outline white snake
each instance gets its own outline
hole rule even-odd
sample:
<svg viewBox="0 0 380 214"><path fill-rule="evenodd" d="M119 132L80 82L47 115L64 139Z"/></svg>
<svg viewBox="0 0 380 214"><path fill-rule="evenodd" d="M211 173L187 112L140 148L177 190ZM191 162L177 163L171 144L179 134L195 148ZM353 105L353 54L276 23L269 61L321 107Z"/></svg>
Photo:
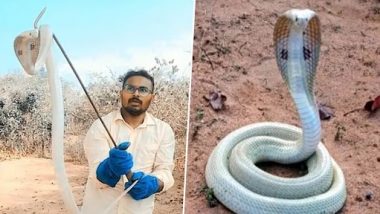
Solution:
<svg viewBox="0 0 380 214"><path fill-rule="evenodd" d="M52 115L52 156L55 168L55 171L59 187L66 206L71 213L80 213L75 201L65 170L64 161L64 149L63 145L64 133L64 109L61 83L57 71L56 73L51 49L52 39L53 41L52 33L47 25L43 25L38 29L24 32L15 39L15 51L18 58L27 73L32 75L45 64L48 71L48 78L51 95Z"/></svg>
<svg viewBox="0 0 380 214"><path fill-rule="evenodd" d="M63 145L64 133L64 110L61 81L60 81L58 73L56 71L51 48L53 41L53 35L48 26L44 24L37 29L37 23L47 8L45 8L36 19L34 26L35 30L26 31L17 36L14 43L14 48L17 56L24 69L28 74L33 75L44 65L46 65L48 75L48 79L51 96L52 112L52 157L54 164L55 172L61 194L65 204L70 213L81 213L75 201L72 190L67 177L64 164L64 149ZM137 182L136 180L131 186L122 192L118 198L102 211L98 211L102 213L108 213L117 203Z"/></svg>
<svg viewBox="0 0 380 214"><path fill-rule="evenodd" d="M283 78L286 82L297 109L301 121L302 129L291 125L273 122L256 123L238 129L227 135L216 147L209 158L206 168L206 181L208 186L213 189L214 194L220 202L236 213L335 213L344 205L346 198L346 190L344 176L342 171L329 154L324 145L320 143L321 126L313 92L313 82L318 61L321 38L319 17L312 11L294 9L286 12L278 18L274 31L274 38L276 59ZM284 178L272 175L258 168L255 163L266 161L272 161L287 164L299 162L307 159L308 173L302 177L294 178Z"/></svg>

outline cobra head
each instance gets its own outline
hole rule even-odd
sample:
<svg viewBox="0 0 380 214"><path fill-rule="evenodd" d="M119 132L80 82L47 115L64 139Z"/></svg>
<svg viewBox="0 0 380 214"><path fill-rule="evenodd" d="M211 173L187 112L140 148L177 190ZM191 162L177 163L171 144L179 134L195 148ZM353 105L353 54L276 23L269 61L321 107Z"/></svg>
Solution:
<svg viewBox="0 0 380 214"><path fill-rule="evenodd" d="M17 57L20 62L26 73L32 75L43 66L51 46L52 40L52 34L48 26L42 25L39 29L35 29L28 31L26 31L17 36L14 42L14 49Z"/></svg>
<svg viewBox="0 0 380 214"><path fill-rule="evenodd" d="M304 28L307 28L308 23L312 17L316 16L316 15L314 11L307 9L292 9L287 11L283 14L286 16L291 20L294 26L294 28L302 31L306 29Z"/></svg>

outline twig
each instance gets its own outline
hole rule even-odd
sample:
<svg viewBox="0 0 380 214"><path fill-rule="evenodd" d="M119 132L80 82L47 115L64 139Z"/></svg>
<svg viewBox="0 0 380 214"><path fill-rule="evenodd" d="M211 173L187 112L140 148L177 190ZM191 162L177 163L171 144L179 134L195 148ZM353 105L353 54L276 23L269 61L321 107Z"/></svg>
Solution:
<svg viewBox="0 0 380 214"><path fill-rule="evenodd" d="M349 114L362 110L362 108L356 108L358 109L354 109L350 111L343 114L343 116L347 116Z"/></svg>
<svg viewBox="0 0 380 214"><path fill-rule="evenodd" d="M241 54L241 50L247 43L248 42L244 42L243 44L239 46L238 53L241 55L239 56L243 56L242 52Z"/></svg>
<svg viewBox="0 0 380 214"><path fill-rule="evenodd" d="M210 65L213 71L214 71L214 67L213 64L206 51L201 47L202 52L204 53L207 59L207 61Z"/></svg>

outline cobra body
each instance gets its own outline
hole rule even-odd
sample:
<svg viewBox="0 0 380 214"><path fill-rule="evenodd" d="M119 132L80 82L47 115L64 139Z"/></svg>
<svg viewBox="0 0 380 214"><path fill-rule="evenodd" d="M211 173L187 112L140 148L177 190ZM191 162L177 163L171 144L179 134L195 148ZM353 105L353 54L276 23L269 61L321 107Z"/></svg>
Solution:
<svg viewBox="0 0 380 214"><path fill-rule="evenodd" d="M38 29L24 32L15 39L15 43L14 45L16 54L25 71L29 74L32 75L45 64L48 71L48 80L50 92L51 94L50 99L52 107L52 157L56 176L60 191L62 195L66 206L71 213L80 213L75 201L70 184L69 183L64 164L64 150L63 146L64 132L64 109L61 82L58 74L56 71L51 50L52 40L53 40L52 33L47 25L43 25Z"/></svg>
<svg viewBox="0 0 380 214"><path fill-rule="evenodd" d="M313 93L313 82L318 61L321 38L319 19L313 11L292 9L286 12L278 18L274 31L274 40L277 63L283 78L287 84L300 118L302 129L291 125L273 122L257 123L240 128L227 135L216 147L209 158L206 168L206 181L209 187L213 189L214 194L223 204L236 213L335 213L343 206L346 198L346 187L343 173L320 141L321 131L321 125ZM304 176L296 178L284 178L273 175L258 168L255 163L266 161L272 161L287 164L299 162L307 159L308 173Z"/></svg>

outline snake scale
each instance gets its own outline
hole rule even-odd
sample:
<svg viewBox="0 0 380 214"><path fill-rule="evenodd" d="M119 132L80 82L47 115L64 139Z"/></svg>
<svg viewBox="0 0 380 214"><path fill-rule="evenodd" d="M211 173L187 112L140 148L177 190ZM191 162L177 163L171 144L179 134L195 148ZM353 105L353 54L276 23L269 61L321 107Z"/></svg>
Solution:
<svg viewBox="0 0 380 214"><path fill-rule="evenodd" d="M206 181L208 186L213 189L214 194L220 202L236 213L335 213L343 207L346 199L346 190L343 172L330 155L324 145L320 143L321 133L321 125L313 91L314 78L319 58L319 53L321 41L320 22L318 16L311 10L292 9L281 15L276 22L274 30L274 39L276 59L283 78L287 85L298 112L300 118L302 129L291 125L274 122L265 122L248 125L233 131L220 141L211 154L206 167ZM309 172L303 176L295 178L284 178L273 175L258 168L254 163L270 161L286 164L297 163L305 160Z"/></svg>

